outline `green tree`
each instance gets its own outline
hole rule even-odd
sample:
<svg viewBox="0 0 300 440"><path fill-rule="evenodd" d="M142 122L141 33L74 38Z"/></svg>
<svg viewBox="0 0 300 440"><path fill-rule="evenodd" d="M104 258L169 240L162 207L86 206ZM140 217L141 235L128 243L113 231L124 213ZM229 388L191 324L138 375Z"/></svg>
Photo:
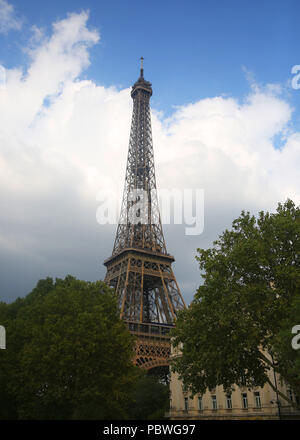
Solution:
<svg viewBox="0 0 300 440"><path fill-rule="evenodd" d="M39 281L35 289L25 298L14 303L0 307L7 335L7 349L0 352L0 384L1 402L0 413L2 418L41 419L93 418L97 419L126 418L128 409L132 403L130 398L139 374L138 369L132 365L133 339L120 319L116 297L112 290L100 281L94 283L78 280L68 275L64 280L49 278ZM6 402L7 398L12 407L8 413Z"/></svg>
<svg viewBox="0 0 300 440"><path fill-rule="evenodd" d="M189 308L181 312L178 317L176 327L173 332L174 346L182 349L182 355L173 361L173 370L178 372L185 385L194 393L204 393L207 388L211 389L221 384L228 391L234 384L244 386L262 386L267 382L274 387L267 374L269 369L273 368L293 387L296 394L300 395L300 370L299 366L300 350L291 350L291 327L300 323L299 303L300 271L300 210L290 199L284 205L279 204L276 213L260 212L257 219L248 212L242 212L240 217L233 221L232 230L226 230L209 250L199 249L197 259L203 273L204 283L199 288Z"/></svg>
<svg viewBox="0 0 300 440"><path fill-rule="evenodd" d="M159 380L158 376L144 373L137 382L132 395L133 403L128 413L128 418L136 420L155 420L164 419L165 414L169 409L169 396L170 394L168 385Z"/></svg>

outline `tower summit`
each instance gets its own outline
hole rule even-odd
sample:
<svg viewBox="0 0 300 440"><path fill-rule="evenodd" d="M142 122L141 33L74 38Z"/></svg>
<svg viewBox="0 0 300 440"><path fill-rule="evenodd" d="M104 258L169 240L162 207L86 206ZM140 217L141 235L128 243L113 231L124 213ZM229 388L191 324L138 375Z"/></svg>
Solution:
<svg viewBox="0 0 300 440"><path fill-rule="evenodd" d="M126 321L130 331L137 336L136 352L134 360L136 364L148 369L158 366L168 365L168 360L170 353L170 339L168 335L170 328L174 326L177 311L186 307L171 266L175 258L168 254L163 233L157 198L150 112L150 98L152 94L152 84L144 79L143 56L141 60L140 76L132 87L131 96L133 100L133 110L124 190L121 211L112 254L104 263L107 268L105 282L116 290L119 299L120 317Z"/></svg>

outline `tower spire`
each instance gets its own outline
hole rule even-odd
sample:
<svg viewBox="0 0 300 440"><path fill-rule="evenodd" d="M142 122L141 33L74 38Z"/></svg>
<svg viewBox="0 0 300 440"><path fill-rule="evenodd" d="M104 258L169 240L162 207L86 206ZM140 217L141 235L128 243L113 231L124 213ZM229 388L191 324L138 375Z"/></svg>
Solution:
<svg viewBox="0 0 300 440"><path fill-rule="evenodd" d="M140 58L141 62L140 75L141 78L144 78L144 73L143 64L144 58L142 57Z"/></svg>

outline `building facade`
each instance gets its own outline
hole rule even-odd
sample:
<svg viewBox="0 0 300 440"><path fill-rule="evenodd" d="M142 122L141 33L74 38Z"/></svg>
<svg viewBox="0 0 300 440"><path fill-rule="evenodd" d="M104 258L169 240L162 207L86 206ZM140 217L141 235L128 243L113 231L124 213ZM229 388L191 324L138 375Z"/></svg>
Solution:
<svg viewBox="0 0 300 440"><path fill-rule="evenodd" d="M170 411L168 415L170 419L175 420L186 419L220 420L224 419L239 420L251 420L300 419L300 411L291 406L288 402L279 396L277 397L276 393L267 382L264 387L256 387L251 389L235 386L231 394L225 393L222 386L218 386L213 390L208 390L202 395L198 394L192 398L190 394L179 379L177 373L171 372L170 391ZM299 396L296 396L287 384L276 375L278 389L295 402L299 402ZM274 372L269 370L269 378L274 384ZM176 355L172 348L171 359Z"/></svg>

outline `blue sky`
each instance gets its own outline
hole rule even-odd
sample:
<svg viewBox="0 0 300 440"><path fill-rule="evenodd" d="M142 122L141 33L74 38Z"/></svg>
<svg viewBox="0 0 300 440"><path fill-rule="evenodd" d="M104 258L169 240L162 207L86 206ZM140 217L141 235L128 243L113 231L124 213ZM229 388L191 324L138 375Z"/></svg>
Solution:
<svg viewBox="0 0 300 440"><path fill-rule="evenodd" d="M279 83L284 86L291 77L290 70L293 65L300 63L299 46L299 22L300 5L298 1L280 1L276 0L244 1L233 0L223 1L166 0L160 1L112 0L108 1L88 0L56 0L41 3L35 0L14 0L15 11L25 23L21 33L13 32L1 36L0 61L9 67L24 62L25 55L20 50L25 41L30 38L30 29L33 24L50 33L52 22L64 18L68 12L78 12L84 9L90 11L89 24L100 31L101 39L100 43L91 49L91 67L82 74L106 86L129 87L136 78L138 58L142 55L145 59L145 73L154 85L153 105L168 114L172 111L172 106L181 105L203 98L224 94L242 98L248 91L249 86L243 68L251 72L258 83ZM290 100L296 105L299 99L299 93L291 93Z"/></svg>
<svg viewBox="0 0 300 440"><path fill-rule="evenodd" d="M81 279L103 279L105 272L103 262L111 253L117 225L99 225L95 219L99 201L96 196L100 190L112 189L120 201L124 183L132 107L130 88L139 75L139 57L144 56L145 78L153 83L152 121L156 174L159 189L204 189L204 232L197 236L185 235L185 225L163 225L168 251L175 256L174 272L188 304L202 280L195 257L197 248L208 248L244 209L256 214L260 210L274 211L279 201L284 202L288 197L300 203L300 89L291 88L292 66L300 65L299 28L300 3L296 1L134 1L65 0L46 2L31 0L0 0L0 63L6 70L6 84L0 91L0 300L10 301L29 292L38 280L47 276L63 277L69 273Z"/></svg>

